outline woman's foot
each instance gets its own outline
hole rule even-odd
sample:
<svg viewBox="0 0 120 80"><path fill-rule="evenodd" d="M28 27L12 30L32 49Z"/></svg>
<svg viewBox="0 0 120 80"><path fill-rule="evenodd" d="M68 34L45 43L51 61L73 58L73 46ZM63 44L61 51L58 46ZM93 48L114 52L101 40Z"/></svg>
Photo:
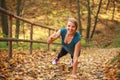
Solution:
<svg viewBox="0 0 120 80"><path fill-rule="evenodd" d="M51 63L55 65L56 65L59 59L57 58L55 58L53 62Z"/></svg>

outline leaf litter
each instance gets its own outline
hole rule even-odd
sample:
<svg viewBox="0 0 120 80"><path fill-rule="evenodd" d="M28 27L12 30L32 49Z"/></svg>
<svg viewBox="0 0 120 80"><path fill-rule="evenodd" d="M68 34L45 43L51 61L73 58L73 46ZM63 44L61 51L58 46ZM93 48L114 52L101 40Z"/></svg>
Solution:
<svg viewBox="0 0 120 80"><path fill-rule="evenodd" d="M12 58L9 58L8 56L8 52L3 50L0 51L0 80L118 80L117 76L116 75L119 70L117 63L115 64L113 65L110 63L113 58L119 53L120 49L118 48L107 49L91 48L85 48L87 49L82 49L81 56L80 54L78 67L77 74L78 78L76 79L69 78L72 70L72 66L70 66L70 63L71 59L69 54L61 58L57 65L52 65L52 61L56 56L58 54L57 52L45 51L38 50L34 50L32 54L28 54L30 53L26 50L24 51L13 51L13 55ZM115 66L116 64L117 64L117 66Z"/></svg>

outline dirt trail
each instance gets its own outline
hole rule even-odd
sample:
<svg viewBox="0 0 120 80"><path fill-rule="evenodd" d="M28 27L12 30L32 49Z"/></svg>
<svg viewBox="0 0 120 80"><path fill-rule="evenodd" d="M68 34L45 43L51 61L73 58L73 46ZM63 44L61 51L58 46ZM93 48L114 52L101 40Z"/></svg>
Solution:
<svg viewBox="0 0 120 80"><path fill-rule="evenodd" d="M23 52L14 51L13 57L12 59L8 59L6 56L7 56L7 53L2 51L0 53L0 80L18 80L16 79L25 80L73 80L75 79L71 79L69 76L71 72L72 68L69 64L71 60L69 55L67 55L60 59L58 65L52 65L51 63L54 58L57 54L56 52L47 52L38 50L34 50L33 54L32 55L28 54L28 52L27 51ZM112 80L105 76L105 67L113 57L117 55L117 54L120 50L120 48L104 49L100 49L93 48L89 49L83 49L79 58L78 71L77 70L78 79L75 80Z"/></svg>

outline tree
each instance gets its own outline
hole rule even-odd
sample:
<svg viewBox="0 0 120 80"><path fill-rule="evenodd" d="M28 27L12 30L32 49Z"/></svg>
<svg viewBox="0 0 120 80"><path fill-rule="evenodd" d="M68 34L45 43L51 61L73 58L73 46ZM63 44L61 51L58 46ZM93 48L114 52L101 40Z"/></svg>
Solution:
<svg viewBox="0 0 120 80"><path fill-rule="evenodd" d="M87 27L86 40L89 41L90 32L91 22L91 15L90 4L90 0L87 0L88 4L88 20Z"/></svg>
<svg viewBox="0 0 120 80"><path fill-rule="evenodd" d="M106 11L107 11L111 1L113 4L113 9L112 16L112 20L114 20L114 17L116 5L117 0L108 0L107 6L106 7Z"/></svg>
<svg viewBox="0 0 120 80"><path fill-rule="evenodd" d="M1 14L1 21L2 25L3 37L8 37L8 18L5 14ZM5 2L5 0L0 0L0 7L5 8L3 9L7 9Z"/></svg>
<svg viewBox="0 0 120 80"><path fill-rule="evenodd" d="M114 0L112 1L113 3L113 7L114 5L112 16L112 20L114 20L115 8L116 7L115 4L116 2Z"/></svg>
<svg viewBox="0 0 120 80"><path fill-rule="evenodd" d="M107 11L110 3L110 0L108 0L106 7L106 11Z"/></svg>
<svg viewBox="0 0 120 80"><path fill-rule="evenodd" d="M80 8L80 0L77 0L78 10L78 25L80 34L82 35L82 26L81 22L80 18L81 20Z"/></svg>
<svg viewBox="0 0 120 80"><path fill-rule="evenodd" d="M95 20L92 32L90 38L92 38L94 34L97 24L98 18L99 13L101 8L102 0L100 0L97 12L95 18Z"/></svg>
<svg viewBox="0 0 120 80"><path fill-rule="evenodd" d="M15 36L18 40L19 36L19 32L20 22L17 18L16 23L16 34ZM17 11L16 9L17 16L20 16L21 8L21 0L17 0Z"/></svg>

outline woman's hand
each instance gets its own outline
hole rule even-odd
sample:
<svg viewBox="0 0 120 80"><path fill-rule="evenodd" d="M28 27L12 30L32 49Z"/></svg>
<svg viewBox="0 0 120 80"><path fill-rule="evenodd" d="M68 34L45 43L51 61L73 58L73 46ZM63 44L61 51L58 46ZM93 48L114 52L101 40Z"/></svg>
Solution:
<svg viewBox="0 0 120 80"><path fill-rule="evenodd" d="M77 77L78 76L73 74L69 77L74 78L76 79Z"/></svg>
<svg viewBox="0 0 120 80"><path fill-rule="evenodd" d="M55 32L48 38L47 43L49 44L53 42L53 41L59 37L60 37L60 30L57 31L56 29Z"/></svg>

